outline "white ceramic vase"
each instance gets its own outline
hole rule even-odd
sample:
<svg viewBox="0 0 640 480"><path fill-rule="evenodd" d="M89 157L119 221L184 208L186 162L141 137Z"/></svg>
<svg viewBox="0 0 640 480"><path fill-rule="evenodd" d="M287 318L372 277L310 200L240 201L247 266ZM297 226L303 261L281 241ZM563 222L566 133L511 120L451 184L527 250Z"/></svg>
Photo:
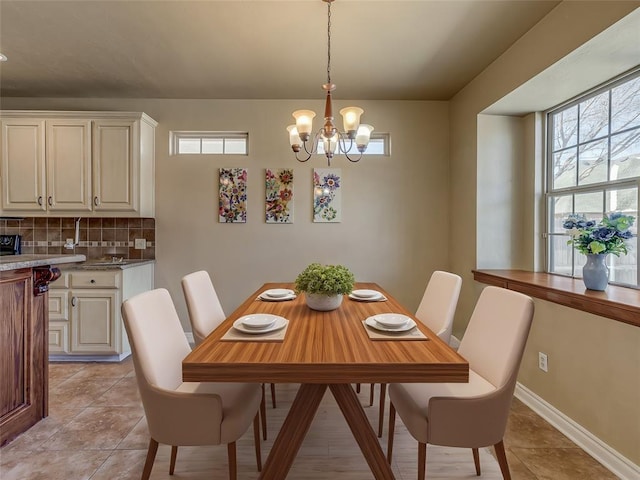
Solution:
<svg viewBox="0 0 640 480"><path fill-rule="evenodd" d="M315 294L305 293L306 301L308 307L314 310L321 311L328 311L337 309L341 305L343 298L342 294L333 295L319 294Z"/></svg>

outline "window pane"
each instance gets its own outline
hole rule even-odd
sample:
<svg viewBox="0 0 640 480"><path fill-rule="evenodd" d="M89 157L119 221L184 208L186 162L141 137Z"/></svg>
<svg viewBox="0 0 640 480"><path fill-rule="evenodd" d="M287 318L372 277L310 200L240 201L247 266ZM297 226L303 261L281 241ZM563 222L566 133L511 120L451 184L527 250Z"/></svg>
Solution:
<svg viewBox="0 0 640 480"><path fill-rule="evenodd" d="M225 145L224 154L247 154L247 139L244 138L240 139L231 138L227 138L225 141Z"/></svg>
<svg viewBox="0 0 640 480"><path fill-rule="evenodd" d="M557 113L552 116L553 120L553 150L555 151L577 144L578 110L578 105L575 106Z"/></svg>
<svg viewBox="0 0 640 480"><path fill-rule="evenodd" d="M573 276L572 267L572 260L573 250L572 246L567 244L567 243L570 238L568 235L550 235L549 239L550 247L550 263L549 268L550 272L566 275Z"/></svg>
<svg viewBox="0 0 640 480"><path fill-rule="evenodd" d="M638 207L638 188L626 188L624 189L608 190L606 196L607 200L606 207L606 211L609 212L619 211L627 215L631 215L636 218L636 222L631 229L634 233L637 231Z"/></svg>
<svg viewBox="0 0 640 480"><path fill-rule="evenodd" d="M609 117L609 92L606 91L579 104L580 117L579 132L579 143L587 142L596 138L608 135Z"/></svg>
<svg viewBox="0 0 640 480"><path fill-rule="evenodd" d="M611 166L610 179L613 180L631 178L640 176L640 127L626 133L615 135L611 137Z"/></svg>
<svg viewBox="0 0 640 480"><path fill-rule="evenodd" d="M223 154L223 138L202 138L202 154Z"/></svg>
<svg viewBox="0 0 640 480"><path fill-rule="evenodd" d="M550 205L549 207L551 223L549 231L552 233L562 233L566 230L563 226L564 219L566 219L569 214L573 213L573 195L564 195L566 196L552 197L550 199Z"/></svg>
<svg viewBox="0 0 640 480"><path fill-rule="evenodd" d="M573 148L561 151L553 154L553 188L555 189L569 187L577 185L576 183L577 148Z"/></svg>
<svg viewBox="0 0 640 480"><path fill-rule="evenodd" d="M176 153L183 154L197 154L201 153L200 150L200 139L180 138L178 141L178 152Z"/></svg>
<svg viewBox="0 0 640 480"><path fill-rule="evenodd" d="M579 172L578 181L579 185L583 185L607 181L608 159L608 140L604 139L580 146L579 151Z"/></svg>
<svg viewBox="0 0 640 480"><path fill-rule="evenodd" d="M638 247L638 237L636 237L626 240L628 254L617 257L613 255L609 255L610 277L610 281L630 285L636 285L638 278L638 273L637 269L638 261L637 257Z"/></svg>
<svg viewBox="0 0 640 480"><path fill-rule="evenodd" d="M616 87L612 89L612 132L615 132L640 125L640 76L632 80Z"/></svg>
<svg viewBox="0 0 640 480"><path fill-rule="evenodd" d="M371 139L365 152L365 154L385 155L385 146L384 139Z"/></svg>
<svg viewBox="0 0 640 480"><path fill-rule="evenodd" d="M589 219L599 221L602 219L604 206L604 196L603 192L592 192L594 193L576 194L575 197L575 213L585 215Z"/></svg>

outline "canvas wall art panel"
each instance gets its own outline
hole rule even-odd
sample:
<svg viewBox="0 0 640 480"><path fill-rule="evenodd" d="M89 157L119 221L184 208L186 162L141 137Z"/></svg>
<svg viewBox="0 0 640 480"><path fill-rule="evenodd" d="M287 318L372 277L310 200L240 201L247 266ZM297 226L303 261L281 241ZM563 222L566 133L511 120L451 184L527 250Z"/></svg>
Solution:
<svg viewBox="0 0 640 480"><path fill-rule="evenodd" d="M320 223L336 223L341 222L341 216L342 212L341 205L341 190L342 186L341 169L332 169L314 169L313 174L313 196L313 221Z"/></svg>
<svg viewBox="0 0 640 480"><path fill-rule="evenodd" d="M265 215L266 223L287 224L293 223L294 216L293 169L266 169L265 174L266 187L265 210Z"/></svg>
<svg viewBox="0 0 640 480"><path fill-rule="evenodd" d="M246 223L247 215L247 169L241 168L221 168L219 171L219 223Z"/></svg>

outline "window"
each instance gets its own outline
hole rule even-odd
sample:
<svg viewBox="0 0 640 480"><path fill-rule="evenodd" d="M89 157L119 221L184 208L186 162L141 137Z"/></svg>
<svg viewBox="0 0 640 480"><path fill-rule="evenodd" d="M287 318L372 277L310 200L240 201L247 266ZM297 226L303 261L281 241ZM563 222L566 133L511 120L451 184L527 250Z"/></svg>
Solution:
<svg viewBox="0 0 640 480"><path fill-rule="evenodd" d="M390 135L387 133L372 133L366 150L362 155L381 155L390 156ZM351 146L349 154L359 155L355 141ZM318 142L318 147L317 154L324 154L324 146L322 142ZM346 145L348 148L349 142L347 139Z"/></svg>
<svg viewBox="0 0 640 480"><path fill-rule="evenodd" d="M605 214L617 211L637 218L632 230L635 236L627 241L628 254L618 257L609 255L610 282L624 285L639 286L638 267L639 262L637 228L640 185L640 70L630 74L547 113L547 264L548 272L580 278L586 258L566 242L569 238L562 225L565 218L572 213L585 215L589 219L600 221Z"/></svg>
<svg viewBox="0 0 640 480"><path fill-rule="evenodd" d="M186 154L209 155L207 154L229 155L233 154L238 155L247 155L248 151L248 132L197 132L179 131L177 132L170 132L170 149L171 155Z"/></svg>

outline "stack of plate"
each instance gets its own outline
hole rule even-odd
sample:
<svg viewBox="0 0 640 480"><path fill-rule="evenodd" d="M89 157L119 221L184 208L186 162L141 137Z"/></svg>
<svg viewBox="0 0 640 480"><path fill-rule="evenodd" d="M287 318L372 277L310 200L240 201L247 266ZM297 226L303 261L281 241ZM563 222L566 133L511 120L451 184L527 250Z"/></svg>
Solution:
<svg viewBox="0 0 640 480"><path fill-rule="evenodd" d="M385 314L380 314L369 317L365 320L365 324L375 329L390 332L401 332L409 330L415 327L416 325L415 321L406 315L400 314L389 313Z"/></svg>
<svg viewBox="0 0 640 480"><path fill-rule="evenodd" d="M282 301L291 300L296 298L295 291L288 289L270 289L262 292L259 296L260 300L273 301Z"/></svg>
<svg viewBox="0 0 640 480"><path fill-rule="evenodd" d="M378 301L385 298L381 293L375 290L361 289L357 290L353 290L351 294L349 294L349 298L359 301Z"/></svg>
<svg viewBox="0 0 640 480"><path fill-rule="evenodd" d="M285 327L288 321L284 318L276 315L268 314L254 314L241 317L232 324L234 328L244 333L257 334L270 332L278 330Z"/></svg>

